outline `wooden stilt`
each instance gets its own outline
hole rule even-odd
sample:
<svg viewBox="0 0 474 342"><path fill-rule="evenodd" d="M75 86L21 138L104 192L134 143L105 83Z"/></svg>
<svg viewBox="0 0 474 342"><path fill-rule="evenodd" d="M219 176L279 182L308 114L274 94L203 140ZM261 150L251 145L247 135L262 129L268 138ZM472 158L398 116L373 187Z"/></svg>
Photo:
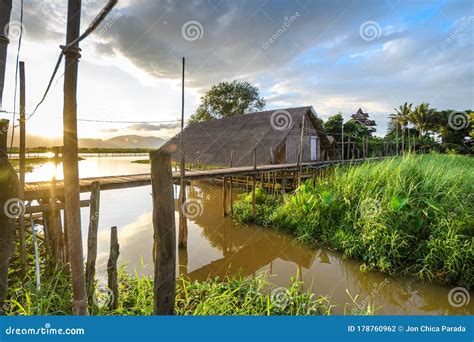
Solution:
<svg viewBox="0 0 474 342"><path fill-rule="evenodd" d="M222 210L224 218L227 214L226 212L227 200L227 189L226 185L227 181L227 177L223 177L222 188Z"/></svg>
<svg viewBox="0 0 474 342"><path fill-rule="evenodd" d="M229 193L230 198L230 214L232 217L234 212L233 207L233 180L232 176L230 177L229 178L229 182L230 190L229 188L230 194ZM234 153L235 152L231 151L231 155L229 165L230 168L234 167L233 166L233 161Z"/></svg>
<svg viewBox="0 0 474 342"><path fill-rule="evenodd" d="M169 152L162 150L150 153L152 184L153 209L154 245L155 254L154 283L154 315L172 315L174 311L176 287L176 242L173 189L172 187L171 156Z"/></svg>
<svg viewBox="0 0 474 342"><path fill-rule="evenodd" d="M49 230L50 232L52 244L52 252L53 258L57 261L64 261L63 242L60 211L57 209L56 194L56 171L59 158L60 147L55 147L54 150L55 155L54 160L54 173L51 181L50 196L51 213Z"/></svg>
<svg viewBox="0 0 474 342"><path fill-rule="evenodd" d="M92 188L90 202L90 215L89 224L87 252L86 273L86 286L89 304L90 306L92 303L94 291L94 285L95 269L97 254L97 239L99 218L100 196L100 186L99 182L92 183Z"/></svg>
<svg viewBox="0 0 474 342"><path fill-rule="evenodd" d="M18 189L19 183L17 175L10 163L7 154L7 136L9 121L0 119L0 175L1 173L0 182L0 208L0 239L0 315L3 315L5 309L4 302L7 296L8 280L8 271L11 257L15 250L15 241L16 221L15 216L10 214L15 213L15 205L17 209L19 202L12 202L14 198L18 198Z"/></svg>
<svg viewBox="0 0 474 342"><path fill-rule="evenodd" d="M108 282L108 288L110 289L112 298L109 303L110 310L116 310L118 306L118 276L117 261L120 253L118 240L117 227L111 227L110 252L107 266Z"/></svg>
<svg viewBox="0 0 474 342"><path fill-rule="evenodd" d="M182 97L181 120L180 149L180 185L179 208L178 207L179 215L179 247L186 247L187 245L188 228L187 225L187 218L185 214L186 198L186 185L184 181L185 173L185 162L184 139L184 119L185 87L185 58L182 58Z"/></svg>
<svg viewBox="0 0 474 342"><path fill-rule="evenodd" d="M304 136L305 122L305 114L302 118L301 131L300 137L300 141L298 157L298 162L299 170L297 174L297 185L300 186L301 182L302 167L303 157L303 147L304 139L303 141Z"/></svg>
<svg viewBox="0 0 474 342"><path fill-rule="evenodd" d="M256 174L254 173L252 180L252 212L253 216L256 216L256 192L255 194L256 188ZM257 166L256 157L256 149L254 149L253 160L254 171L255 169L256 171L256 164Z"/></svg>
<svg viewBox="0 0 474 342"><path fill-rule="evenodd" d="M24 62L19 62L20 82L20 144L19 167L19 191L18 195L21 200L24 200L25 180L25 155L26 149L25 106L26 96L25 91L25 71ZM18 220L19 226L20 250L20 274L21 278L25 277L27 264L26 253L25 235L24 214L20 213Z"/></svg>
<svg viewBox="0 0 474 342"><path fill-rule="evenodd" d="M178 209L179 215L179 234L178 239L179 241L178 245L180 248L184 248L187 246L188 232L187 222L187 218L185 214L187 197L186 192L186 185L184 180L180 186L179 199L180 204Z"/></svg>
<svg viewBox="0 0 474 342"><path fill-rule="evenodd" d="M178 249L179 269L179 274L182 275L186 276L188 273L188 251L187 247L183 247L185 248L180 248Z"/></svg>

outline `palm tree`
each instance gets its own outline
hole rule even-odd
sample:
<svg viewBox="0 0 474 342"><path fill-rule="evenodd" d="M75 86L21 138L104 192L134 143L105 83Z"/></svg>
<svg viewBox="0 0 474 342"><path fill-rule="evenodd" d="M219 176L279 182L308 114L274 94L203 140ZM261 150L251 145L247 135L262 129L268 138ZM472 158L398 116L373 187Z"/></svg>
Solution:
<svg viewBox="0 0 474 342"><path fill-rule="evenodd" d="M400 105L398 109L394 108L396 112L396 113L393 117L394 120L401 129L402 131L402 150L404 154L405 148L404 146L405 142L404 140L405 136L405 131L409 121L409 118L412 113L412 103L408 104L406 101L403 105Z"/></svg>
<svg viewBox="0 0 474 342"><path fill-rule="evenodd" d="M434 115L435 109L429 107L429 103L423 103L415 107L417 108L408 116L409 121L414 124L419 132L419 138L422 139L425 134L430 122L431 117Z"/></svg>

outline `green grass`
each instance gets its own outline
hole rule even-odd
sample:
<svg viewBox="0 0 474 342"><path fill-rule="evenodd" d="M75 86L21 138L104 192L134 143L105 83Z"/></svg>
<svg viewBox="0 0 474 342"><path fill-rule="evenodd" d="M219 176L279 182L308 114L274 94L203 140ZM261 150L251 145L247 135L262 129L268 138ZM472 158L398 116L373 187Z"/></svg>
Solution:
<svg viewBox="0 0 474 342"><path fill-rule="evenodd" d="M241 277L235 277L222 279L216 278L201 282L191 281L183 277L178 278L177 284L175 314L180 315L330 315L333 307L327 297L317 297L308 291L304 291L302 283L291 279L287 288L279 288L279 296L272 295L275 288L264 273L254 279L245 279ZM27 274L24 280L19 279L19 258L17 253L13 259L9 272L10 280L7 301L4 308L6 315L72 315L71 277L66 268L62 268L45 259L44 252L41 258L41 288L37 293L31 237L26 243L29 249ZM108 297L106 289L96 290L99 305L89 305L89 312L94 315L151 315L153 311L153 278L128 274L123 267L119 272L119 290L118 309L113 311L108 308L107 301ZM357 303L348 303L344 310L348 314L374 314L374 309L370 305L361 309ZM40 240L40 250L44 250Z"/></svg>
<svg viewBox="0 0 474 342"><path fill-rule="evenodd" d="M409 155L403 158L393 158L356 166L337 167L332 174L318 182L315 187L310 181L304 184L292 194L275 199L261 191L257 198L257 214L253 218L250 196L242 196L235 206L234 211L236 220L270 226L288 232L303 242L314 245L321 245L341 251L347 256L363 260L362 270L374 269L392 274L408 274L432 281L463 286L469 289L474 286L474 218L474 159L462 156L433 154L418 156Z"/></svg>

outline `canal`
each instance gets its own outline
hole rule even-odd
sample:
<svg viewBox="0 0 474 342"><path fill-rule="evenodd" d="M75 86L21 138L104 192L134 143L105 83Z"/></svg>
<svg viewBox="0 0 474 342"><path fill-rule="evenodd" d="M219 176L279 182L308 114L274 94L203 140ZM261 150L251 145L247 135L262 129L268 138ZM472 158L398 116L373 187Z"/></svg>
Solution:
<svg viewBox="0 0 474 342"><path fill-rule="evenodd" d="M179 250L177 271L193 280L204 280L211 277L239 276L256 277L264 273L275 286L287 286L292 277L302 280L305 288L315 294L329 297L332 304L336 305L333 311L338 314L343 314L346 303L354 307L353 297L361 307L369 302L377 308L376 314L391 315L413 315L474 314L474 301L461 308L452 307L447 300L451 287L429 283L410 277L392 277L376 272L360 272L360 261L345 258L339 253L322 248L312 248L299 244L290 237L268 229L236 223L229 217L222 217L222 194L219 187L206 183L194 183L188 190L188 201L192 202L195 210L188 221L189 235L187 250ZM103 191L101 195L97 268L104 278L109 249L110 226L117 226L121 253L119 263L132 273L136 272L140 275L153 275L152 250L152 209L151 186L126 189ZM131 162L142 157L96 157L88 155L80 163L80 177L123 175L149 172L149 165ZM39 166L26 176L27 181L49 180L56 173L57 180L62 178L62 164L57 167L51 162ZM82 229L85 252L86 248L89 210L85 207L82 211ZM85 200L90 194L81 194ZM175 199L179 191L175 186Z"/></svg>

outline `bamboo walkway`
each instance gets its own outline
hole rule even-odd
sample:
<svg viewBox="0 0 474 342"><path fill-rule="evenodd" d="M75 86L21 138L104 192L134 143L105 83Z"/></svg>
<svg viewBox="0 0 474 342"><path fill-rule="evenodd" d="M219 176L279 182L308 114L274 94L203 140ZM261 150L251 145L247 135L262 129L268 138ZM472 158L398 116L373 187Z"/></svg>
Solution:
<svg viewBox="0 0 474 342"><path fill-rule="evenodd" d="M263 173L274 172L286 172L299 171L300 168L305 169L319 169L338 164L344 164L359 163L364 161L364 159L357 159L342 161L339 160L308 162L300 164L272 164L256 166L257 167L250 166L226 168L206 170L191 170L185 172L185 181L212 179L217 178L235 176L257 176ZM86 178L80 179L80 192L91 192L93 182L100 182L100 190L108 190L128 188L144 186L151 184L151 173L145 174ZM25 184L25 200L35 200L49 197L51 189L51 181L42 181L40 182L29 182ZM64 190L63 185L63 181L56 181L56 186L55 190L56 196L63 196ZM180 174L179 171L173 171L173 182L179 183Z"/></svg>

